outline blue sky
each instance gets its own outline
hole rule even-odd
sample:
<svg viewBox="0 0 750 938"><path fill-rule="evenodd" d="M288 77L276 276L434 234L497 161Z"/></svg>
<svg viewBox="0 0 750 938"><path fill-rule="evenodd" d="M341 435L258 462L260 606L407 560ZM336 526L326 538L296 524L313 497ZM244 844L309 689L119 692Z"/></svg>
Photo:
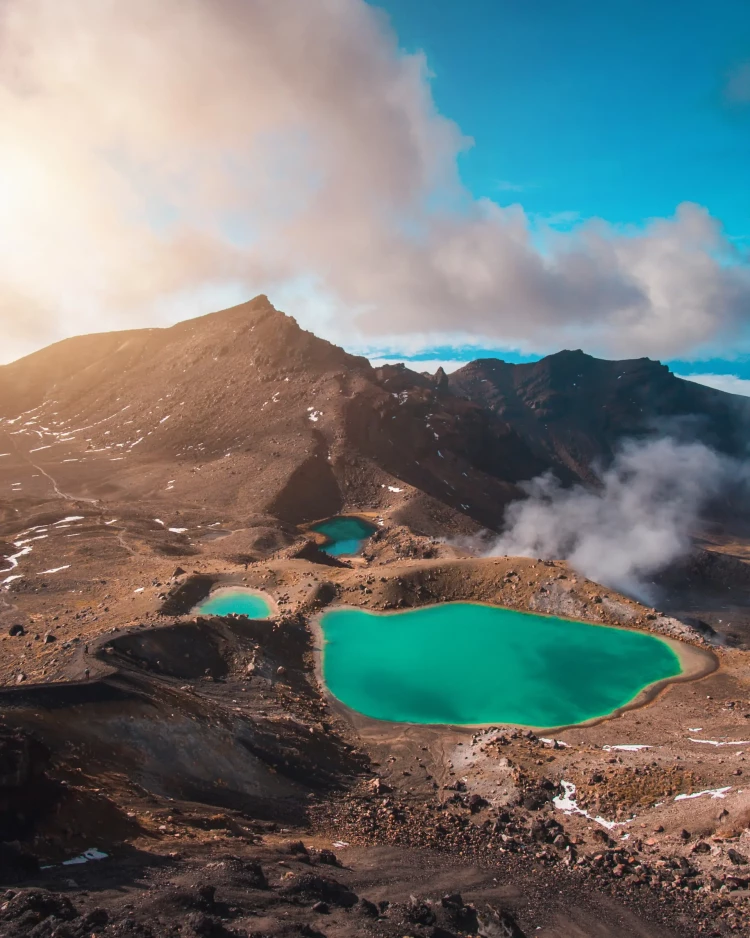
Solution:
<svg viewBox="0 0 750 938"><path fill-rule="evenodd" d="M640 225L652 218L670 216L681 201L697 202L722 222L728 237L742 250L750 249L750 82L741 83L750 53L750 4L745 0L650 0L533 0L480 0L459 4L451 0L380 0L406 52L424 51L432 73L432 89L438 110L455 121L475 144L458 158L462 180L473 194L506 205L519 202L532 219L565 231L593 217L622 226ZM736 359L728 348L725 357L669 364L680 374L731 374L750 381L750 355ZM423 352L422 359L475 357L477 349L445 348ZM482 352L517 361L534 356L487 348Z"/></svg>
<svg viewBox="0 0 750 938"><path fill-rule="evenodd" d="M480 0L459 4L451 0L379 0L406 51L423 50L434 75L433 91L438 108L474 139L475 145L460 158L462 178L474 194L508 204L519 200L526 210L567 227L572 220L596 216L618 224L639 224L647 218L669 216L680 201L696 201L722 220L730 236L750 242L750 119L745 108L728 100L725 91L731 73L750 57L750 4L744 0L650 0Z"/></svg>

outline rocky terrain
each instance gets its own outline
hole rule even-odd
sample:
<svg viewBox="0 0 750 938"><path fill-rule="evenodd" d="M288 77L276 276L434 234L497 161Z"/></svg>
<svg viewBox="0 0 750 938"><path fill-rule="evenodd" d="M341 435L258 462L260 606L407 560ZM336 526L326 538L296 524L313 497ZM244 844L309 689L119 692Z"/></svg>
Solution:
<svg viewBox="0 0 750 938"><path fill-rule="evenodd" d="M690 439L699 439L719 451L731 455L745 455L750 406L747 399L731 395L676 377L661 363L646 359L613 362L598 360L578 350L561 352L534 363L514 365L493 359L481 359L470 363L449 376L448 384L452 392L479 404L512 426L539 458L550 463L560 476L595 482L592 465L609 463L618 442L625 437L638 439L656 427L678 434L689 429Z"/></svg>
<svg viewBox="0 0 750 938"><path fill-rule="evenodd" d="M716 447L734 454L745 417L743 400L679 380L655 362L600 362L571 351L525 367L479 361L452 375L421 375L399 366L378 369L302 331L263 298L174 328L69 339L0 371L0 817L0 935L51 938L198 936L623 936L740 935L750 927L750 792L745 788L750 737L748 541L718 520L701 531L692 556L662 576L662 608L650 608L584 579L561 562L475 555L467 536L498 526L519 482L549 467L566 479L588 481L591 459L605 457L622 437L647 432L655 419L697 416ZM651 631L686 643L702 663L700 678L672 683L643 705L594 724L541 733L510 727L470 728L390 725L356 715L328 695L318 676L317 614L337 602L383 610L468 599ZM333 560L310 537L309 523L340 512L365 513L378 527L359 558ZM269 621L194 616L190 611L213 587L236 584L262 589L279 610Z"/></svg>

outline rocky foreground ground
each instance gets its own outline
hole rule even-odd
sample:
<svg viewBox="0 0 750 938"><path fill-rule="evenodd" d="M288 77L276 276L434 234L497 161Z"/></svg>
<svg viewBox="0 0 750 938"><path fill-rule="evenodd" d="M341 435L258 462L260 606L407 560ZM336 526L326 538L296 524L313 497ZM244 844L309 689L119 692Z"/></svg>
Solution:
<svg viewBox="0 0 750 938"><path fill-rule="evenodd" d="M590 482L592 460L608 460L623 438L696 415L722 453L745 452L745 400L682 381L654 361L602 362L566 351L526 367L480 360L450 377L379 368L315 338L260 297L251 303L174 327L72 339L0 370L0 891L0 936L47 938L314 936L614 938L743 934L750 932L750 792L746 788L750 701L747 531L734 504L696 534L696 551L655 583L661 606L646 608L549 560L481 557L522 481L551 468L564 480ZM332 603L389 611L449 600L473 600L646 630L686 642L707 666L695 680L672 684L644 705L597 724L535 734L510 727L468 728L391 725L364 719L332 701L318 681L315 616ZM332 561L308 537L310 522L341 512L366 512L379 530L356 561ZM278 614L269 622L196 618L189 611L214 585L244 584L270 594Z"/></svg>
<svg viewBox="0 0 750 938"><path fill-rule="evenodd" d="M0 905L0 934L47 936L336 936L679 935L743 933L750 920L750 795L743 790L750 739L750 702L744 650L728 647L704 618L691 626L587 582L561 564L514 558L472 559L455 548L385 520L380 533L359 562L329 562L300 533L296 541L265 559L228 559L219 540L208 539L193 556L160 555L144 518L118 524L120 539L132 549L107 576L96 553L74 572L21 581L6 596L2 653L2 791L4 896ZM386 610L466 597L645 629L684 639L716 658L719 668L698 681L674 684L648 705L602 723L545 734L499 726L480 730L386 725L356 716L328 697L317 681L314 631L309 627L320 608L339 602ZM188 609L213 586L229 582L261 588L275 600L280 614L269 623L195 618ZM62 531L121 546L94 509L80 504L56 508L46 527L72 516ZM89 862L63 865L93 848Z"/></svg>

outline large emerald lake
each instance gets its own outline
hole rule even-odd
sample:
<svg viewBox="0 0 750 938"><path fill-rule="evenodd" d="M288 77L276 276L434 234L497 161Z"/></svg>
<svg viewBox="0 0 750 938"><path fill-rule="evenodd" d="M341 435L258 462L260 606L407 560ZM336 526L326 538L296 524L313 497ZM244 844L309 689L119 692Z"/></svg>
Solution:
<svg viewBox="0 0 750 938"><path fill-rule="evenodd" d="M609 714L632 701L639 693L654 683L681 675L681 664L671 645L650 634L471 603L447 603L395 613L379 614L352 608L338 608L323 614L320 621L324 637L323 678L332 694L351 709L370 717L390 721L429 724L513 724L549 728L580 723Z"/></svg>
<svg viewBox="0 0 750 938"><path fill-rule="evenodd" d="M321 545L323 550L332 556L344 556L355 555L361 551L365 541L376 531L376 526L359 517L351 516L338 516L318 523L312 526L312 530L324 536L325 542Z"/></svg>

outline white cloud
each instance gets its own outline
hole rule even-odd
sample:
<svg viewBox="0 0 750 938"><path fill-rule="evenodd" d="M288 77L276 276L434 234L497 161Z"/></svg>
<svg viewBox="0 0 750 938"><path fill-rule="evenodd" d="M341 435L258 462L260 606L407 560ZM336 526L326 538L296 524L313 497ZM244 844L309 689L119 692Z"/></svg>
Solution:
<svg viewBox="0 0 750 938"><path fill-rule="evenodd" d="M678 377L730 393L739 395L750 396L750 379L743 379L736 375L714 374L705 374L677 375Z"/></svg>
<svg viewBox="0 0 750 938"><path fill-rule="evenodd" d="M549 231L544 253L539 251L524 209L471 198L458 180L457 155L469 142L434 107L424 56L403 54L383 15L362 0L127 0L75 0L4 0L0 8L0 314L6 358L65 334L174 320L262 291L278 299L306 284L302 319L340 341L373 345L373 337L395 336L405 348L416 334L433 338L458 332L510 347L550 349L579 345L617 357L644 354L675 357L742 333L749 315L750 275L745 258L726 240L717 221L698 205L682 205L673 218L651 221L642 231L620 231L599 221L579 226L571 233Z"/></svg>
<svg viewBox="0 0 750 938"><path fill-rule="evenodd" d="M520 192L529 188L529 186L506 180L498 180L495 184L495 186L498 191L511 192Z"/></svg>

